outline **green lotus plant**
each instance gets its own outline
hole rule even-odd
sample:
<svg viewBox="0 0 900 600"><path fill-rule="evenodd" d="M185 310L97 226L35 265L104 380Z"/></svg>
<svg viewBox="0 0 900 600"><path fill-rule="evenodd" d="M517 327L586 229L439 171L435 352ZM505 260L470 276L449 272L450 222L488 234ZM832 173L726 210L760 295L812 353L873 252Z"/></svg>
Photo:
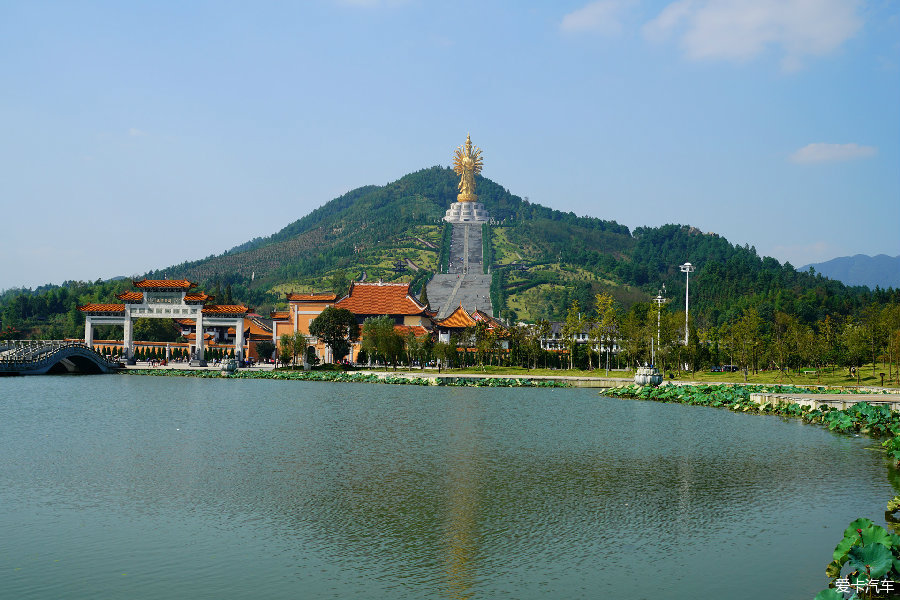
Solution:
<svg viewBox="0 0 900 600"><path fill-rule="evenodd" d="M845 600L845 594L851 594L850 599L870 599L895 597L900 591L900 536L889 532L865 518L855 520L845 529L843 538L836 547L833 553L833 560L826 568L826 575L832 579L831 586L816 595L815 600Z"/></svg>

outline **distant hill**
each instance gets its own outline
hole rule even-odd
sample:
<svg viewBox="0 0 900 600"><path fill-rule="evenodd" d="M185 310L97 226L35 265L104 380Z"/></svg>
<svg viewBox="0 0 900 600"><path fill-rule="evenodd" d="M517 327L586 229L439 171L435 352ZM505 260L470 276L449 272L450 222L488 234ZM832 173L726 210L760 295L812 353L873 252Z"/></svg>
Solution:
<svg viewBox="0 0 900 600"><path fill-rule="evenodd" d="M890 288L900 289L900 256L893 257L883 254L872 256L859 254L852 256L840 257L821 263L816 263L804 266L801 270L806 270L810 267L814 268L816 272L826 277L840 281L847 285L854 286L867 286L872 289L879 287L883 289Z"/></svg>

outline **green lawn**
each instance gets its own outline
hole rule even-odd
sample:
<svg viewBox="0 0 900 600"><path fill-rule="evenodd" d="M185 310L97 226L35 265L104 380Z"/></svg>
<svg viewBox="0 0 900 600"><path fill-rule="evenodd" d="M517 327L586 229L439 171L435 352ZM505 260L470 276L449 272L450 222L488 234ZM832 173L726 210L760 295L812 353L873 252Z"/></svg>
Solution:
<svg viewBox="0 0 900 600"><path fill-rule="evenodd" d="M787 373L782 373L775 371L760 372L755 375L749 371L747 379L748 383L770 384L777 383L800 385L857 386L881 386L881 378L878 373L885 373L885 387L897 387L896 380L892 383L888 381L888 369L877 365L875 371L875 376L872 375L872 368L871 364L867 367L861 367L858 385L855 377L850 377L846 368L835 368L833 374L830 369L824 369L818 376L813 369L805 369L799 374L795 371ZM744 383L743 373L739 372L723 373L714 373L707 371L693 373L685 372L675 378L677 380L685 380L711 382ZM896 378L896 367L893 372ZM664 374L668 378L669 372Z"/></svg>

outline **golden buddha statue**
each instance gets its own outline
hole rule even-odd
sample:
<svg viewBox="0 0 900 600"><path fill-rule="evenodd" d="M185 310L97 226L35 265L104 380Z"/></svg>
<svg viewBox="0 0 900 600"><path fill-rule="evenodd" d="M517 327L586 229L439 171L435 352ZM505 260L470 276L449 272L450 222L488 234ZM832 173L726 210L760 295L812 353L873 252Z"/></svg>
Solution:
<svg viewBox="0 0 900 600"><path fill-rule="evenodd" d="M459 193L456 199L460 202L473 202L477 200L477 196L475 193L475 175L481 173L483 162L480 149L473 146L469 134L464 145L457 148L454 154L454 170L460 177L460 181L458 185Z"/></svg>

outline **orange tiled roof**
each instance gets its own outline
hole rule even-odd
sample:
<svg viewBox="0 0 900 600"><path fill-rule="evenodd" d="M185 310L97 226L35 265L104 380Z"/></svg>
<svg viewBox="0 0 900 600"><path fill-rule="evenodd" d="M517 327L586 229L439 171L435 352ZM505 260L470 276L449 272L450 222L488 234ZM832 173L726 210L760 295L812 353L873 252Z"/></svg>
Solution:
<svg viewBox="0 0 900 600"><path fill-rule="evenodd" d="M425 313L426 307L421 304L409 294L409 283L365 283L353 282L349 294L336 303L335 307L348 310L357 315L417 315Z"/></svg>
<svg viewBox="0 0 900 600"><path fill-rule="evenodd" d="M265 335L271 338L272 330L266 324L255 319L245 318L245 331L249 332L250 335Z"/></svg>
<svg viewBox="0 0 900 600"><path fill-rule="evenodd" d="M174 319L174 321L178 324L185 326L195 326L196 324L195 320L191 319L187 319L182 318L178 319Z"/></svg>
<svg viewBox="0 0 900 600"><path fill-rule="evenodd" d="M476 320L485 321L490 329L504 329L503 325L500 321L496 319L484 312L479 309L472 313L472 317Z"/></svg>
<svg viewBox="0 0 900 600"><path fill-rule="evenodd" d="M291 313L286 311L272 311L270 317L274 320L289 320L291 317Z"/></svg>
<svg viewBox="0 0 900 600"><path fill-rule="evenodd" d="M133 281L133 286L144 289L174 289L187 290L198 285L198 284L185 280L170 280L166 279L162 280L156 280L142 279L144 280Z"/></svg>
<svg viewBox="0 0 900 600"><path fill-rule="evenodd" d="M122 300L126 302L143 302L143 292L127 291L116 295L116 298Z"/></svg>
<svg viewBox="0 0 900 600"><path fill-rule="evenodd" d="M420 337L424 335L428 335L430 333L425 327L421 326L417 326L395 325L394 328L395 331L404 336L411 332L416 337Z"/></svg>
<svg viewBox="0 0 900 600"><path fill-rule="evenodd" d="M196 340L196 333L190 333L186 336L186 339L191 340ZM207 333L205 333L203 337L204 340L209 340L213 339L214 335Z"/></svg>
<svg viewBox="0 0 900 600"><path fill-rule="evenodd" d="M199 291L185 294L184 299L185 302L204 302L213 298L213 297L203 292Z"/></svg>
<svg viewBox="0 0 900 600"><path fill-rule="evenodd" d="M457 328L461 329L475 325L476 322L468 312L460 305L454 312L444 319L436 322L439 327L450 328Z"/></svg>
<svg viewBox="0 0 900 600"><path fill-rule="evenodd" d="M119 312L124 313L125 308L125 304L112 304L92 303L91 303L78 307L81 312Z"/></svg>
<svg viewBox="0 0 900 600"><path fill-rule="evenodd" d="M239 315L245 314L250 309L243 305L208 305L201 310L204 315L210 314Z"/></svg>
<svg viewBox="0 0 900 600"><path fill-rule="evenodd" d="M338 299L336 294L329 292L304 294L290 292L292 293L286 293L287 300L296 302L303 301L328 302L333 302Z"/></svg>

